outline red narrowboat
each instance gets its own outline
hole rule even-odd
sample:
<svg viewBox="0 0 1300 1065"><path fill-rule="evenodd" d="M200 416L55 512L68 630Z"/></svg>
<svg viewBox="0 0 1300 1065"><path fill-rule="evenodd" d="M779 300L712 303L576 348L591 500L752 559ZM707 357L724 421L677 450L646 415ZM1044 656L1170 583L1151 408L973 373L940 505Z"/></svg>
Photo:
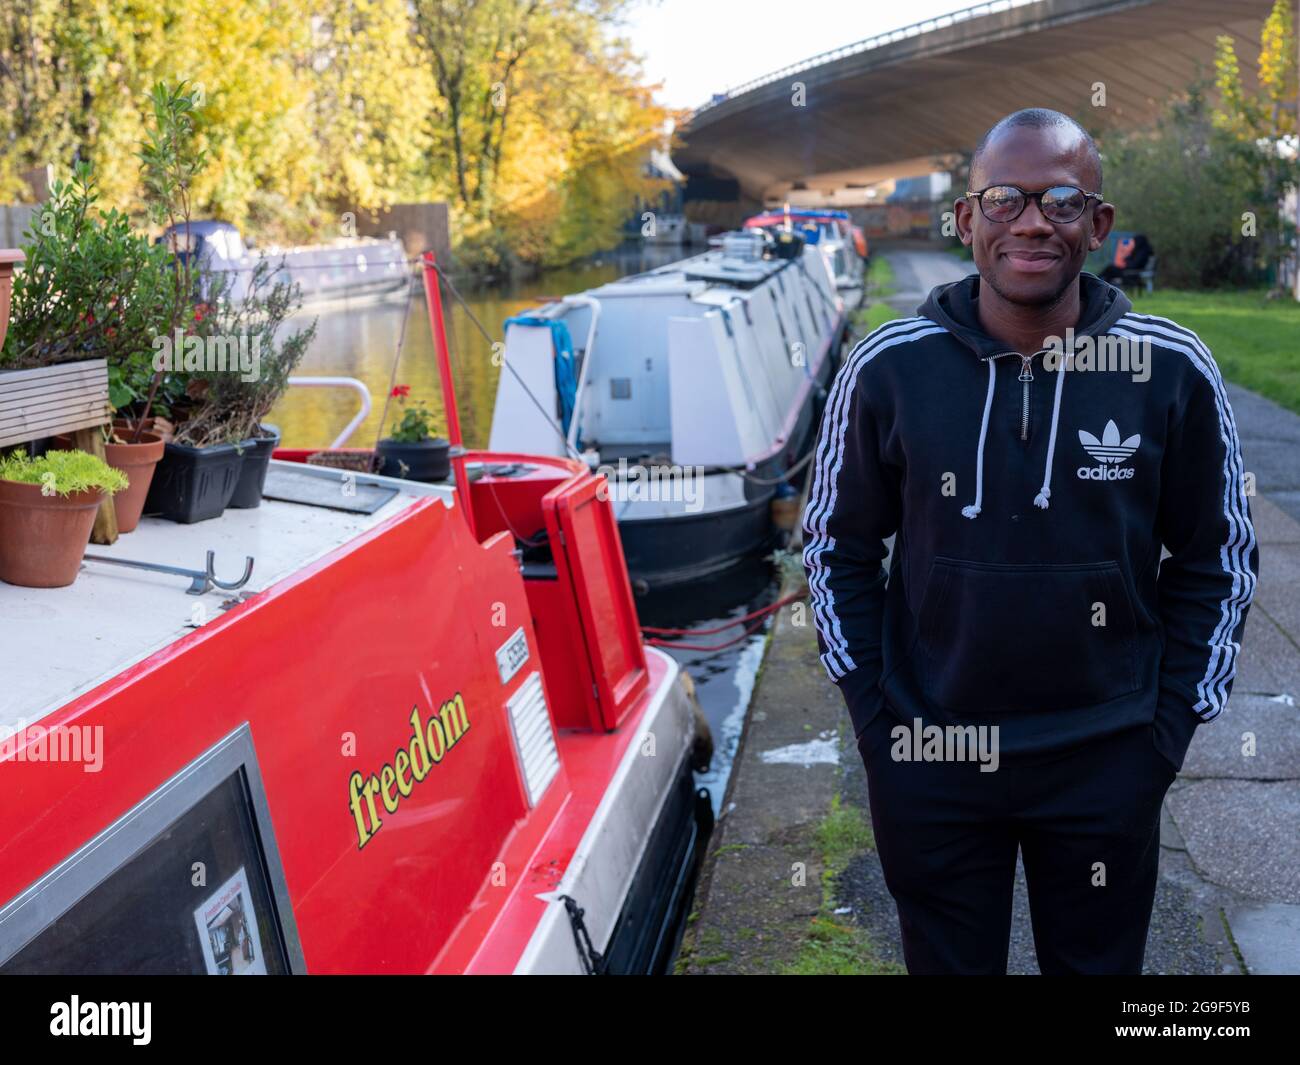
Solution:
<svg viewBox="0 0 1300 1065"><path fill-rule="evenodd" d="M262 506L186 526L146 518L132 537L90 552L74 585L59 590L0 586L0 780L8 814L0 828L0 973L652 973L670 962L713 814L691 773L706 760L707 734L685 677L671 657L643 645L614 517L599 478L574 459L460 451L454 487L302 464L302 453L277 453ZM455 416L435 282L429 286L449 413ZM252 558L248 582L231 579Z"/></svg>

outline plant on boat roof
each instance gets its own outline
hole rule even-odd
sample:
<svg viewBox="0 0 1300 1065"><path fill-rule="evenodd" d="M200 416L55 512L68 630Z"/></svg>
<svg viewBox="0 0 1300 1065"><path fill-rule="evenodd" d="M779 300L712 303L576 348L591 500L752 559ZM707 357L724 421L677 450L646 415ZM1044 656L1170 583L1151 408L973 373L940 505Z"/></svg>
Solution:
<svg viewBox="0 0 1300 1065"><path fill-rule="evenodd" d="M151 91L152 122L139 154L149 216L154 223L168 227L176 265L172 288L172 328L178 327L186 321L194 299L196 260L187 248L181 249L177 243L177 228L188 228L192 213L191 186L206 164L206 153L196 142L196 118L202 99L200 90L181 80L174 88L161 81Z"/></svg>
<svg viewBox="0 0 1300 1065"><path fill-rule="evenodd" d="M433 438L433 415L423 404L405 405L410 393L410 385L395 385L390 394L390 399L396 399L403 409L400 418L391 430L389 439L401 443L419 443Z"/></svg>
<svg viewBox="0 0 1300 1065"><path fill-rule="evenodd" d="M285 276L283 259L277 266L261 257L253 268L245 297L237 302L229 298L234 284L232 272L211 269L176 243L171 334L185 337L186 354L193 349L190 338L198 338L207 354L238 352L238 358L179 373L156 371L150 383L149 398L178 378L192 410L176 432L176 442L196 447L245 440L258 435L260 423L288 387L288 379L316 335L316 322L280 338L281 327L302 305L301 287ZM167 226L175 244L191 219L190 188L207 160L195 141L200 94L183 81L174 87L159 82L152 92L153 123L140 153L151 216L156 223ZM179 361L183 353L173 351L173 358Z"/></svg>
<svg viewBox="0 0 1300 1065"><path fill-rule="evenodd" d="M120 378L128 367L147 358L152 338L168 327L173 287L168 251L132 229L129 219L115 209L106 212L96 207L98 194L91 165L78 161L69 180L53 182L50 196L23 235L26 266L14 276L11 324L0 359L0 365L13 369L44 366L84 359L107 358L111 376Z"/></svg>
<svg viewBox="0 0 1300 1065"><path fill-rule="evenodd" d="M277 265L262 257L253 268L244 299L237 302L225 297L232 283L232 273L204 274L208 302L197 309L186 333L203 341L211 352L214 342L239 351L241 358L224 369L210 368L189 373L188 393L198 404L176 433L177 442L197 447L226 442L237 442L258 436L260 423L288 388L289 379L316 335L318 319L290 334L280 328L302 305L301 285L283 277L283 261Z"/></svg>
<svg viewBox="0 0 1300 1065"><path fill-rule="evenodd" d="M107 464L97 456L78 450L52 450L37 458L31 458L25 450L20 449L0 458L0 480L41 485L44 494L57 494L63 496L91 489L97 489L113 494L126 488L129 482L125 474Z"/></svg>

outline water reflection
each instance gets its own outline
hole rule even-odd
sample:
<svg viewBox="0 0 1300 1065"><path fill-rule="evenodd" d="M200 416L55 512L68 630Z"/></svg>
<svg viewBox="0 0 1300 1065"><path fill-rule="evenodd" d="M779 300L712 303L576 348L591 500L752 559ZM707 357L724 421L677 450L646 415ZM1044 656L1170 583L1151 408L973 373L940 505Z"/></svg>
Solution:
<svg viewBox="0 0 1300 1065"><path fill-rule="evenodd" d="M411 402L425 402L441 435L446 433L438 373L421 278L415 277L409 299L406 294L383 302L356 306L338 305L297 316L304 321L318 318L318 336L296 373L355 377L367 385L373 397L373 411L349 441L350 446L373 446L381 434L381 418L392 381L411 386ZM547 272L538 279L509 287L476 290L458 286L472 313L496 341L502 339L503 320L535 306L545 298L566 295L684 257L691 250L637 245L626 246L573 267ZM499 367L492 365L492 346L475 327L465 309L444 291L454 378L462 432L468 447L485 447L488 442ZM346 389L293 388L274 409L269 420L281 427L285 447L327 447L359 409L356 394ZM393 364L405 318L405 338L395 374ZM386 431L398 415L395 403L383 425Z"/></svg>
<svg viewBox="0 0 1300 1065"><path fill-rule="evenodd" d="M697 699L708 721L714 743L714 756L708 773L696 774L696 785L709 788L715 817L719 815L763 653L769 622L740 642L717 652L691 651L664 647L695 681ZM637 599L638 613L641 625L694 629L711 628L738 619L774 601L779 584L770 564L762 559L751 559L715 578L693 584L689 588L650 595ZM675 642L712 648L740 637L749 625L739 624L715 634L682 637Z"/></svg>

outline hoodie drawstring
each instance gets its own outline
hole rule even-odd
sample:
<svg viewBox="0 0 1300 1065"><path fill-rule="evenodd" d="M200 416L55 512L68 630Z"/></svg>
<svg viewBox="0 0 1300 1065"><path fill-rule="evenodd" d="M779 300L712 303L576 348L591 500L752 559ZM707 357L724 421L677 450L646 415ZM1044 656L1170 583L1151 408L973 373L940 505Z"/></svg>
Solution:
<svg viewBox="0 0 1300 1065"><path fill-rule="evenodd" d="M1044 480L1040 491L1034 500L1034 505L1044 510L1049 507L1051 477L1055 443L1056 442L1063 386L1069 360L1073 353L1066 353L1057 369L1057 379L1044 475Z"/></svg>
<svg viewBox="0 0 1300 1065"><path fill-rule="evenodd" d="M974 503L963 508L961 513L966 518L973 519L980 513L982 502L982 484L984 449L995 387L996 375L995 359L991 357L987 360L989 371L988 386L980 432L977 455L976 490Z"/></svg>
<svg viewBox="0 0 1300 1065"><path fill-rule="evenodd" d="M1051 492L1050 487L1055 445L1057 437L1063 386L1069 361L1074 356L1071 351L1063 357L1057 371L1057 377L1043 483L1039 492L1034 499L1034 505L1041 509L1048 509ZM984 451L996 380L996 357L991 357L987 360L989 369L989 379L979 438L977 457L975 501L971 504L962 508L962 516L973 520L982 510L983 469Z"/></svg>

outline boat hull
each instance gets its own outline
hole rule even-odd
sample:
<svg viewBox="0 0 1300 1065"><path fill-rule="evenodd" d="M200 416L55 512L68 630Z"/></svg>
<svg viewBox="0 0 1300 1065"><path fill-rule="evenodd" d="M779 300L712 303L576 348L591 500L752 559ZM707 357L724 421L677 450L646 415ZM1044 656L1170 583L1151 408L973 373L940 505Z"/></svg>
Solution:
<svg viewBox="0 0 1300 1065"><path fill-rule="evenodd" d="M770 514L770 503L774 490L768 489L764 494L743 506L719 513L686 514L639 520L621 520L619 526L629 573L635 590L640 594L716 575L773 546L775 533Z"/></svg>
<svg viewBox="0 0 1300 1065"><path fill-rule="evenodd" d="M652 703L628 736L619 771L584 830L566 874L555 889L518 902L520 906L544 904L545 909L512 971L517 974L649 974L663 972L671 960L681 934L684 912L712 826L712 810L707 791L695 788L692 766L694 758L694 713L690 696L679 680L679 667L665 654L652 650L647 652L666 667ZM468 967L469 972L501 972L490 953L495 948L510 949L504 938L499 944L487 943L484 956ZM554 832L564 832L563 814L555 823Z"/></svg>

